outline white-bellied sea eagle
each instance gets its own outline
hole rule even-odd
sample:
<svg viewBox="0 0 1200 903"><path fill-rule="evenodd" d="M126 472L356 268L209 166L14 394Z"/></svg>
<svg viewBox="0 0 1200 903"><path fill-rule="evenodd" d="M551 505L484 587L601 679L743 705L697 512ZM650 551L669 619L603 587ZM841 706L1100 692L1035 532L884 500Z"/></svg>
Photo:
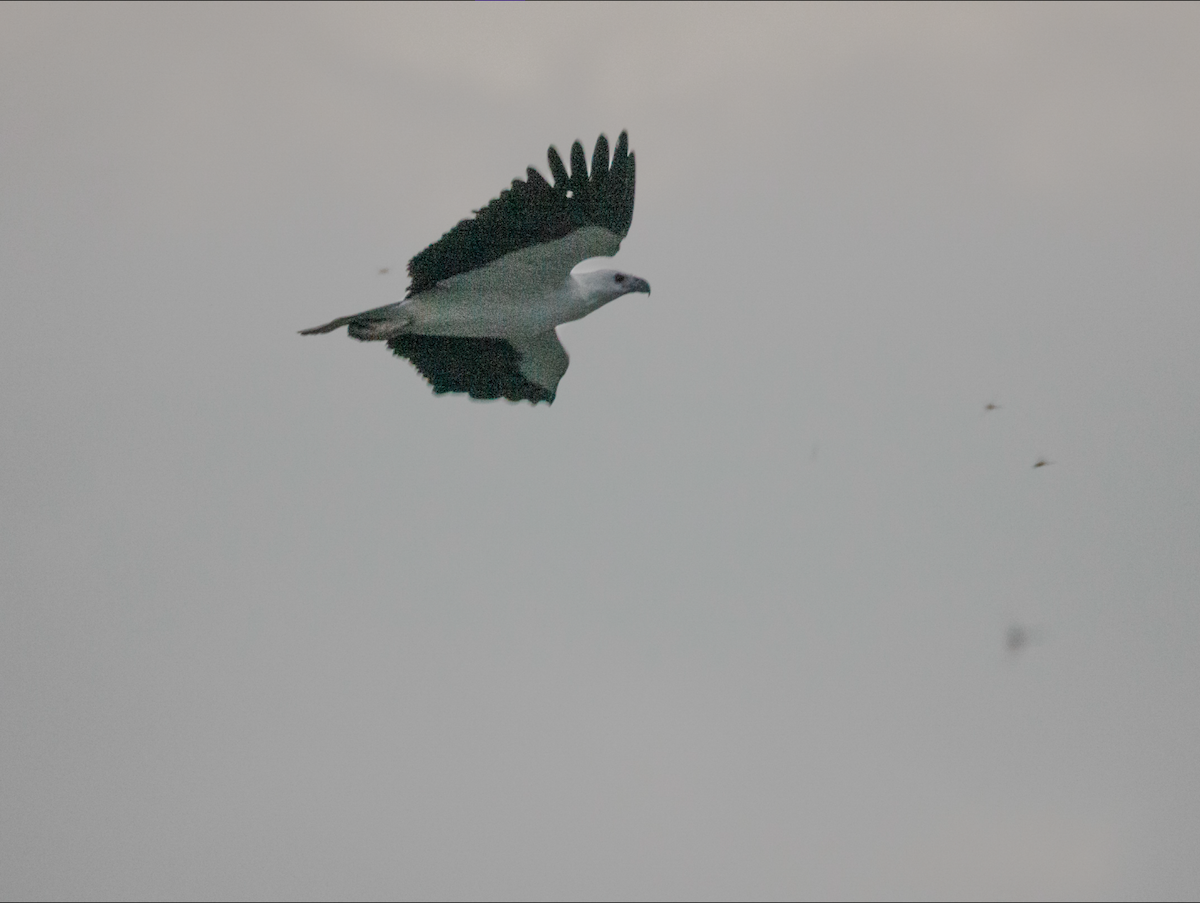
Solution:
<svg viewBox="0 0 1200 903"><path fill-rule="evenodd" d="M577 140L572 147L570 176L554 146L547 151L553 186L530 166L526 180L514 180L510 188L409 261L410 286L403 301L334 320L300 334L326 333L345 325L355 339L386 341L396 355L409 359L438 393L461 392L474 398L553 403L558 383L568 367L568 356L555 331L556 326L581 318L618 297L633 292L651 292L646 280L610 269L572 275L571 270L585 258L615 255L632 222L635 187L635 157L628 150L628 135L622 131L610 162L608 141L602 134L595 145L590 176L582 145Z"/></svg>

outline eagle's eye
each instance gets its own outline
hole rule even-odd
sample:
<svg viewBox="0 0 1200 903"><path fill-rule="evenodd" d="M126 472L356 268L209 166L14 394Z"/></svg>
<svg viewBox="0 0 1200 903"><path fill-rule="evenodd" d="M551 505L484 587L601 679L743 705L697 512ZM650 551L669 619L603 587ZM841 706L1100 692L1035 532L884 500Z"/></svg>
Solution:
<svg viewBox="0 0 1200 903"><path fill-rule="evenodd" d="M624 274L616 274L614 278L617 283L619 284L624 282L626 278Z"/></svg>

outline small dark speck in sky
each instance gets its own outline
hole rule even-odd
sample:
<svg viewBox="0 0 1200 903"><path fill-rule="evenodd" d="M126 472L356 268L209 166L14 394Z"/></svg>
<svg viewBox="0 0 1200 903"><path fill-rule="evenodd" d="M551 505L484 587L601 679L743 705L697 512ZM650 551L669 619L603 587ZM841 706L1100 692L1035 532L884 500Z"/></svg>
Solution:
<svg viewBox="0 0 1200 903"><path fill-rule="evenodd" d="M1005 646L1009 653L1015 655L1031 642L1032 636L1031 631L1025 626L1018 624L1012 624L1007 628L1005 639Z"/></svg>
<svg viewBox="0 0 1200 903"><path fill-rule="evenodd" d="M1033 466L1034 469L1040 468L1046 466L1053 464L1054 462L1047 460L1043 458L1038 460Z"/></svg>

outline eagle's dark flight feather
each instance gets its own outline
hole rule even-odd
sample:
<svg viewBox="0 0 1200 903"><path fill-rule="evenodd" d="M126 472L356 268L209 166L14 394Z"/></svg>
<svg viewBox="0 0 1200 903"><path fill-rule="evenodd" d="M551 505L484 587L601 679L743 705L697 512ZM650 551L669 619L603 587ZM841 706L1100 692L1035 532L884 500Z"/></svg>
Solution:
<svg viewBox="0 0 1200 903"><path fill-rule="evenodd" d="M405 334L390 339L387 343L396 355L410 360L431 385L436 394L463 392L476 399L496 399L502 397L512 401L526 400L535 404L541 401L552 403L556 393L528 379L520 372L521 354L508 341L498 338L485 338Z"/></svg>

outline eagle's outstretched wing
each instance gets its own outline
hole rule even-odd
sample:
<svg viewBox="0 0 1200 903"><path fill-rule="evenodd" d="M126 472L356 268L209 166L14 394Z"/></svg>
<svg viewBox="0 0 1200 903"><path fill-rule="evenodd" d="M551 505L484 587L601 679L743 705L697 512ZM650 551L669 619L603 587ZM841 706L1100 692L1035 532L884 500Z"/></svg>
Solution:
<svg viewBox="0 0 1200 903"><path fill-rule="evenodd" d="M631 225L635 191L635 156L628 151L628 134L622 130L610 162L608 140L601 134L594 149L590 176L581 142L572 145L570 176L553 145L547 154L554 185L549 184L534 167L527 168L527 180L514 180L512 186L469 219L465 219L408 262L410 297L454 276L482 268L516 252L530 251L516 256L513 262L524 272L534 269L542 279L564 279L576 264L589 257L614 255ZM554 250L540 257L533 248L555 242ZM573 241L559 241L573 235Z"/></svg>
<svg viewBox="0 0 1200 903"><path fill-rule="evenodd" d="M553 403L558 383L568 366L568 356L553 329L536 336L527 338L486 338L405 334L389 339L388 344L396 355L409 359L432 386L436 394L460 392L477 399L505 398L513 401L526 400L535 404L541 401Z"/></svg>

